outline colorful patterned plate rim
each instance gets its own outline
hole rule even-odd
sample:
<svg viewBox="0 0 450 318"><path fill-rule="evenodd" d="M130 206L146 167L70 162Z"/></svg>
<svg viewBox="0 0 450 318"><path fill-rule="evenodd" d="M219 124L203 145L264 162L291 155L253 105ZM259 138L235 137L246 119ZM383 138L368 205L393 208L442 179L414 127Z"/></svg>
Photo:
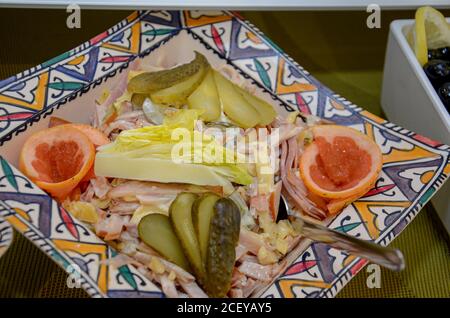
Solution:
<svg viewBox="0 0 450 318"><path fill-rule="evenodd" d="M170 11L137 11L113 27L74 49L42 64L0 82L0 145L5 144L42 118L111 78L128 67L135 58L144 57L183 33L189 35L189 40L201 45L212 54L228 63L287 111L298 109L306 113L311 113L360 130L375 140L382 148L385 164L375 187L362 198L348 207L329 223L329 227L384 245L393 240L417 214L434 193L440 188L450 174L449 147L397 126L362 109L329 90L302 68L255 27L232 12ZM115 255L115 251L99 238L82 223L76 220L2 157L0 157L0 215L76 278L77 282L93 297L165 297L160 290L133 267L124 265L118 268L103 262ZM308 246L282 274L259 295L263 297L333 297L367 262L316 242Z"/></svg>
<svg viewBox="0 0 450 318"><path fill-rule="evenodd" d="M0 217L0 257L3 256L11 244L13 240L13 230L11 226L7 221Z"/></svg>

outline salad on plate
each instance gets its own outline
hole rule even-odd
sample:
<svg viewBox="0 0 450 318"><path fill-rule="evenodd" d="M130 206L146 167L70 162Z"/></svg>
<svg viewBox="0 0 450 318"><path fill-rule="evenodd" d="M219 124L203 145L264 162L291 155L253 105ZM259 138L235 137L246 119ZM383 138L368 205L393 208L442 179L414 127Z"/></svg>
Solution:
<svg viewBox="0 0 450 318"><path fill-rule="evenodd" d="M281 117L270 103L255 95L255 87L246 82L230 65L215 70L201 53L195 52L194 58L188 63L165 69L141 64L138 60L122 73L114 89L105 91L93 102L94 114L91 124L74 123L52 116L48 127L30 136L22 147L19 166L22 172L60 203L68 211L118 251L118 255L107 261L116 266L131 264L161 288L167 297L250 297L277 277L288 266L287 257L294 251L302 237L296 219L278 210L281 195L287 198L293 212L321 221L331 218L371 189L379 176L382 164L381 150L372 139L352 128L341 126L297 111Z"/></svg>

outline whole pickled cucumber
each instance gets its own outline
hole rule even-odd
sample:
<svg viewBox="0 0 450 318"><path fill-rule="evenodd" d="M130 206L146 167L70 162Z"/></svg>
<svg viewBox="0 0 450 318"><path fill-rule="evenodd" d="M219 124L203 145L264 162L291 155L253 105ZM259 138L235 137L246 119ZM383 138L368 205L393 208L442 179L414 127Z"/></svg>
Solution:
<svg viewBox="0 0 450 318"><path fill-rule="evenodd" d="M208 295L212 297L225 297L230 288L232 275L235 262L236 254L235 249L239 239L240 227L240 211L236 204L228 198L222 198L217 201L214 206L214 214L211 220L206 265L206 281L204 284L204 288Z"/></svg>
<svg viewBox="0 0 450 318"><path fill-rule="evenodd" d="M158 90L161 90L175 85L183 81L197 73L202 68L209 65L206 59L202 54L195 52L195 58L190 62L171 69L153 72L146 72L133 77L128 84L128 90L132 93L148 94Z"/></svg>

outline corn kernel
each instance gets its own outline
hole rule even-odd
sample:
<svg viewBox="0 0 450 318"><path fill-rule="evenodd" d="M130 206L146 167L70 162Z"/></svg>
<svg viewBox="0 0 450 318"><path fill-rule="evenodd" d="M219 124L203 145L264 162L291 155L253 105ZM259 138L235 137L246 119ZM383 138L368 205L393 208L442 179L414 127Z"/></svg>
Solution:
<svg viewBox="0 0 450 318"><path fill-rule="evenodd" d="M287 253L288 249L288 244L287 240L283 239L277 239L276 242L276 249L281 253L284 255Z"/></svg>
<svg viewBox="0 0 450 318"><path fill-rule="evenodd" d="M154 257L153 256L148 267L155 273L158 274L162 274L165 272L165 268L163 264L162 264L158 258Z"/></svg>
<svg viewBox="0 0 450 318"><path fill-rule="evenodd" d="M259 255L257 255L259 263L263 265L267 265L276 263L278 261L278 257L277 256L274 252L267 249L263 246L259 249L258 254Z"/></svg>
<svg viewBox="0 0 450 318"><path fill-rule="evenodd" d="M176 279L176 275L174 271L172 270L171 270L168 276L169 279L173 281Z"/></svg>

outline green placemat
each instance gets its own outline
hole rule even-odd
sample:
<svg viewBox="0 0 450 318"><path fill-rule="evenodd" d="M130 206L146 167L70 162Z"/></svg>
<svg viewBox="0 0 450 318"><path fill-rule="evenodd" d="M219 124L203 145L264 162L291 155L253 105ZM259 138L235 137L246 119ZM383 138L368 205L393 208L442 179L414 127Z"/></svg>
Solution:
<svg viewBox="0 0 450 318"><path fill-rule="evenodd" d="M365 27L367 12L243 12L242 14L265 33L270 38L318 79L338 93L375 114L381 115L379 100L384 56L389 24L393 19L413 17L413 11L382 12L382 28L372 30ZM407 228L391 245L403 250L407 264L406 271L397 274L381 269L381 289L368 289L366 282L369 275L364 269L339 293L337 297L450 297L450 245L448 237L430 204L424 209ZM81 29L67 29L65 23L67 15L64 10L46 10L0 9L0 37L2 44L0 51L0 78L4 78L40 63L68 50L96 35L128 15L126 11L82 11ZM0 297L88 297L82 289L67 289L65 272L21 235L16 233L13 245L0 260Z"/></svg>

